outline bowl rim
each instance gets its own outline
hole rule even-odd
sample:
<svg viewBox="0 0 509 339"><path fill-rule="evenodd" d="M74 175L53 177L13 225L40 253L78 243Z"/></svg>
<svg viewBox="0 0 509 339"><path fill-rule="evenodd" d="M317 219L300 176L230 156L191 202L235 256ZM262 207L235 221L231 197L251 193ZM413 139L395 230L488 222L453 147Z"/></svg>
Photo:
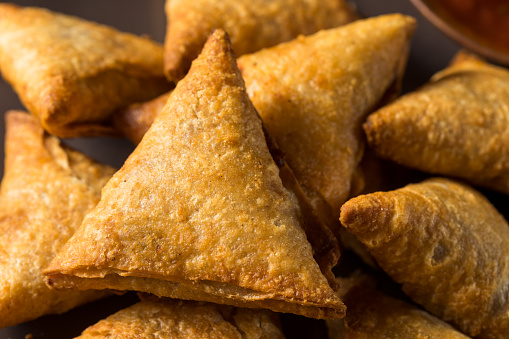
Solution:
<svg viewBox="0 0 509 339"><path fill-rule="evenodd" d="M457 42L473 52L499 63L509 65L509 53L505 53L495 49L488 45L483 44L462 33L451 24L447 22L444 18L433 11L429 5L427 0L409 0L419 11L423 16L444 33Z"/></svg>

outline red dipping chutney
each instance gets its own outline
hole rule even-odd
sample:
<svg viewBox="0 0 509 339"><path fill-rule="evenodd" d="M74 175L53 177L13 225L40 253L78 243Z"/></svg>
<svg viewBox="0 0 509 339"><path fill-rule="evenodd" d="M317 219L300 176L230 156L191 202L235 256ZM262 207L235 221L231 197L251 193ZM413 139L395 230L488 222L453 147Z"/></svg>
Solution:
<svg viewBox="0 0 509 339"><path fill-rule="evenodd" d="M448 21L454 22L458 28L473 39L483 44L491 46L495 49L509 53L509 0L428 0L429 6L436 10L436 13Z"/></svg>

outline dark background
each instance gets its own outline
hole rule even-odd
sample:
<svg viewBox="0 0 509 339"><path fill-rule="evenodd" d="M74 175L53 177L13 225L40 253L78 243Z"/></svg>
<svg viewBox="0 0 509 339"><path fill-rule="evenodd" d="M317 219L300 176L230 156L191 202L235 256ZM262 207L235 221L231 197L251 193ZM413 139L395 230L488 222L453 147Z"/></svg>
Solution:
<svg viewBox="0 0 509 339"><path fill-rule="evenodd" d="M56 11L81 17L96 22L113 26L120 30L149 36L161 43L164 39L166 20L164 12L164 0L94 0L80 1L58 0L18 0L13 2L20 5L44 7ZM363 16L373 16L381 14L398 12L408 14L417 18L419 26L414 37L404 85L404 91L412 90L427 81L432 74L446 66L459 47L427 22L407 0L355 0L354 2ZM78 308L63 315L46 316L28 323L0 330L0 338L23 338L30 333L36 338L71 338L80 334L83 329L121 308L133 303L138 299L133 293L122 296L117 296ZM64 140L69 144L101 162L119 167L134 148L128 141L122 139L104 138ZM313 322L296 316L289 316L283 320L288 337L317 338L325 336L323 327L315 327ZM0 114L11 109L23 109L16 95L6 83L0 80ZM2 117L0 121L0 159L3 159L3 145L4 125ZM3 174L3 160L0 167ZM291 328L298 323L297 328Z"/></svg>

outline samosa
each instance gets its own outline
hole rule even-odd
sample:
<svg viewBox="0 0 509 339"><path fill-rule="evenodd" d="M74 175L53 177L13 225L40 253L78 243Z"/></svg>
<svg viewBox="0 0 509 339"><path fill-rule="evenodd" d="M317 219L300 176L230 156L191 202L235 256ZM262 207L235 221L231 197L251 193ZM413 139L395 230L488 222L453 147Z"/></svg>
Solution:
<svg viewBox="0 0 509 339"><path fill-rule="evenodd" d="M427 310L458 328L466 334L480 338L505 338L509 332L509 226L506 221L482 194L468 186L448 179L434 178L390 192L379 192L357 197L344 204L341 209L341 223L364 244L383 270L394 280L401 285L404 292Z"/></svg>
<svg viewBox="0 0 509 339"><path fill-rule="evenodd" d="M339 26L354 20L357 16L348 2L344 0L225 0L220 1L208 0L166 0L165 9L168 21L165 42L165 74L169 80L176 82L183 78L189 69L192 61L197 57L211 32L218 28L224 29L230 35L233 49L237 56L249 53L293 39L302 34L306 35L314 33L320 30Z"/></svg>
<svg viewBox="0 0 509 339"><path fill-rule="evenodd" d="M213 304L202 302L175 300L168 299L164 301L150 300L144 300L134 305L119 311L85 330L78 339L107 338L146 338L163 339L178 338L257 339L269 338L277 339L285 338L278 325L277 314L267 310L256 310L235 308L231 306Z"/></svg>
<svg viewBox="0 0 509 339"><path fill-rule="evenodd" d="M116 134L108 119L114 110L132 103L151 99L171 89L163 74L163 47L146 38L120 32L115 29L63 14L55 13L40 8L22 7L16 5L1 3L0 8L0 70L4 78L13 86L21 101L30 112L37 116L45 130L60 137L72 137Z"/></svg>
<svg viewBox="0 0 509 339"><path fill-rule="evenodd" d="M412 168L431 173L461 178L477 185L487 187L509 195L509 70L491 65L475 57L461 52L451 66L433 76L430 82L419 89L402 97L391 104L382 108L370 116L364 126L369 145L380 156Z"/></svg>
<svg viewBox="0 0 509 339"><path fill-rule="evenodd" d="M393 14L358 21L342 27L323 31L307 37L300 37L295 40L239 58L238 64L246 83L248 94L268 130L285 154L285 159L294 172L312 204L320 210L327 210L327 203L336 221L339 214L339 208L350 195L360 191L360 187L353 187L352 182L363 182L356 177L356 172L363 153L362 123L366 115L375 109L384 96L392 93L400 82L406 64L410 38L415 28L415 20L407 16Z"/></svg>
<svg viewBox="0 0 509 339"><path fill-rule="evenodd" d="M337 278L342 287L340 295L348 308L346 316L342 319L327 320L327 325L330 339L383 339L387 338L396 339L421 338L440 339L468 339L468 337L441 320L425 311L409 303L390 296L376 289L376 284L371 277L361 275L347 278Z"/></svg>
<svg viewBox="0 0 509 339"><path fill-rule="evenodd" d="M0 328L17 324L51 313L61 313L83 303L99 298L106 293L99 291L57 291L49 289L41 272L45 268L80 225L84 217L99 201L101 188L114 173L114 169L108 166L97 164L82 154L60 144L59 140L46 134L35 118L23 112L11 111L6 116L7 123L5 172L0 191Z"/></svg>
<svg viewBox="0 0 509 339"><path fill-rule="evenodd" d="M87 215L81 227L45 272L48 284L56 288L136 290L161 296L212 302L252 308L264 308L319 318L341 318L346 310L313 258L313 251L304 231L303 218L296 196L284 187L267 145L261 123L248 97L225 31L217 30L210 38L188 74L170 95L168 102L131 156L103 189L101 200L95 209Z"/></svg>

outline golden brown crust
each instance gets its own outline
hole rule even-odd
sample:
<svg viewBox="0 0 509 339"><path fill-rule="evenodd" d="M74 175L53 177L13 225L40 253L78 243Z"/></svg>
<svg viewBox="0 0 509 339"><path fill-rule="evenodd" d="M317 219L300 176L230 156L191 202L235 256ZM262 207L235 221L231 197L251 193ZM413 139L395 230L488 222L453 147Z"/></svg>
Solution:
<svg viewBox="0 0 509 339"><path fill-rule="evenodd" d="M171 93L171 92L162 94L158 97L147 102L133 104L114 113L113 118L113 124L114 128L127 138L137 145L141 140L152 124L156 117L166 104Z"/></svg>
<svg viewBox="0 0 509 339"><path fill-rule="evenodd" d="M273 0L269 2L262 0L225 0L221 1L201 0L188 1L182 0L167 0L165 7L168 22L165 43L165 74L170 81L176 82L185 76L193 60L197 57L209 35L215 28L222 28L230 35L234 52L238 56L291 40L302 34L306 35L314 33L320 30L339 26L355 20L357 16L348 2L341 0Z"/></svg>
<svg viewBox="0 0 509 339"><path fill-rule="evenodd" d="M302 215L303 221L302 225L307 238L312 247L314 260L316 260L322 273L327 279L332 288L336 291L339 287L331 269L337 265L340 255L339 242L332 230L327 225L328 220L324 220L322 216L315 210L306 197L292 170L289 167L284 158L283 154L272 137L268 133L266 129L262 124L266 142L272 157L279 169L279 175L282 181L283 186L293 194L297 199Z"/></svg>
<svg viewBox="0 0 509 339"><path fill-rule="evenodd" d="M115 134L114 130L109 124L108 119L115 109L132 103L150 99L168 90L169 86L162 73L163 62L162 47L148 39L117 31L111 28L72 17L38 8L25 8L9 4L0 4L0 68L4 77L14 88L29 111L37 116L46 130L61 137L72 137L90 135Z"/></svg>
<svg viewBox="0 0 509 339"><path fill-rule="evenodd" d="M101 201L93 212L89 213L82 226L46 271L49 283L58 288L87 285L102 289L111 282L118 289L136 289L164 296L229 303L242 303L249 307L265 307L285 311L303 314L320 315L325 308L329 317L344 316L344 306L328 284L313 256L312 249L302 228L297 198L283 187L278 170L267 148L260 121L246 94L243 81L224 32L216 30L184 80L180 81L167 103L137 148L103 190Z"/></svg>
<svg viewBox="0 0 509 339"><path fill-rule="evenodd" d="M263 339L280 338L284 338L284 335L278 326L279 323L277 315L273 313L261 310L253 311L246 309L238 309L236 313L233 315L233 319L240 332L248 339L254 339L258 338Z"/></svg>
<svg viewBox="0 0 509 339"><path fill-rule="evenodd" d="M25 112L7 112L6 119L7 124L5 174L1 185L0 206L0 285L0 328L13 325L34 319L44 314L61 313L81 304L106 295L101 292L54 291L47 288L41 272L49 263L82 222L85 214L93 208L99 200L101 188L115 171L111 167L97 164L80 153L61 146L57 138L46 135L42 128L35 119Z"/></svg>
<svg viewBox="0 0 509 339"><path fill-rule="evenodd" d="M249 96L269 131L285 154L285 157L314 207L319 207L323 198L331 206L335 217L339 216L339 207L350 196L352 177L361 158L363 149L361 124L366 114L374 109L392 83L401 76L406 61L410 38L415 28L415 19L396 14L358 21L343 27L324 31L248 55L239 58L238 63L245 81Z"/></svg>
<svg viewBox="0 0 509 339"><path fill-rule="evenodd" d="M482 195L469 187L446 179L433 179L390 192L379 192L352 199L341 208L341 223L364 243L382 268L397 282L402 284L403 291L432 313L456 326L466 333L481 338L503 338L509 331L509 227L506 221Z"/></svg>
<svg viewBox="0 0 509 339"><path fill-rule="evenodd" d="M418 90L402 97L393 103L372 114L364 125L369 145L381 156L407 166L431 173L447 175L464 179L474 184L491 188L509 194L509 124L509 71L485 63L479 59L462 53L455 60L451 66L433 76L430 82Z"/></svg>
<svg viewBox="0 0 509 339"><path fill-rule="evenodd" d="M346 316L340 320L331 320L327 321L330 339L381 339L385 338L398 339L418 338L425 339L465 339L469 338L453 328L448 324L433 316L425 311L405 302L388 296L361 282L347 282L351 279L340 279L341 286L353 284L343 297L348 309Z"/></svg>
<svg viewBox="0 0 509 339"><path fill-rule="evenodd" d="M456 53L456 54L451 61L449 66L451 67L465 65L469 64L475 67L474 65L481 66L486 66L488 65L484 59L477 55L469 52L465 50L460 50L460 51Z"/></svg>
<svg viewBox="0 0 509 339"><path fill-rule="evenodd" d="M156 338L160 339L169 338L217 338L254 339L285 338L281 331L273 320L274 315L270 311L241 309L208 303L173 300L156 301L152 300L145 300L130 307L116 313L88 328L78 338L84 339L101 338Z"/></svg>

